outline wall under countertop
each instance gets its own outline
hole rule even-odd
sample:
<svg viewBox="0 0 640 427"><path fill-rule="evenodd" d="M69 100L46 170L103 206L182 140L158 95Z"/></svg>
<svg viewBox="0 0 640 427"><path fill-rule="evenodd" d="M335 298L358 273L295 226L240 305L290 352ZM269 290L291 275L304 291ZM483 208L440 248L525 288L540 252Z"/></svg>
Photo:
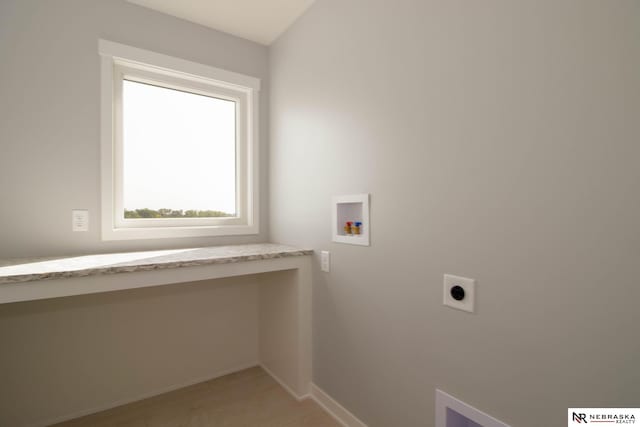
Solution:
<svg viewBox="0 0 640 427"><path fill-rule="evenodd" d="M0 389L0 425L20 427L45 425L126 403L255 365L259 362L258 344L259 285L269 278L268 274L178 284L156 287L0 305L1 378Z"/></svg>

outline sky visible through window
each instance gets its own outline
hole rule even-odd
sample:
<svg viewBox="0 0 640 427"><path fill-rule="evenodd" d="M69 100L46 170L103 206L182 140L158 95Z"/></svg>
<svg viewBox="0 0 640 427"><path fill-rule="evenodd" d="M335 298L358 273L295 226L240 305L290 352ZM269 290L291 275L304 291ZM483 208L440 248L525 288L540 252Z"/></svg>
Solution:
<svg viewBox="0 0 640 427"><path fill-rule="evenodd" d="M131 212L145 209L157 212L162 209L174 211L172 215L163 210L163 216L224 216L206 211L215 211L232 216L236 214L235 179L235 102L124 80L123 86L123 202L127 218L141 217Z"/></svg>

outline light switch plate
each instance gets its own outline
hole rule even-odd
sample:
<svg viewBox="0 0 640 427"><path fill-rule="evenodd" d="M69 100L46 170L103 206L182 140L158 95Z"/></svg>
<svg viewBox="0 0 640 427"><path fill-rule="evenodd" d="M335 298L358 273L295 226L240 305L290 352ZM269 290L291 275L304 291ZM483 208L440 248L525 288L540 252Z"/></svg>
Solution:
<svg viewBox="0 0 640 427"><path fill-rule="evenodd" d="M72 210L72 231L84 232L88 231L89 225L89 210Z"/></svg>
<svg viewBox="0 0 640 427"><path fill-rule="evenodd" d="M475 289L476 283L475 279L468 278L447 274L444 275L443 300L443 304L452 308L469 312L475 312ZM460 299L455 299L454 295L459 298Z"/></svg>
<svg viewBox="0 0 640 427"><path fill-rule="evenodd" d="M328 251L321 251L321 270L324 272L330 272L330 252Z"/></svg>

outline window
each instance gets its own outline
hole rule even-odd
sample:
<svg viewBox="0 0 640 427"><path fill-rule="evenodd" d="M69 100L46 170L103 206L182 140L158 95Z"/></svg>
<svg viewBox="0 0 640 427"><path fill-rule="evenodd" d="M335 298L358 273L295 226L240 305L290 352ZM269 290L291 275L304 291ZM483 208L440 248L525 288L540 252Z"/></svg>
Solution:
<svg viewBox="0 0 640 427"><path fill-rule="evenodd" d="M259 79L135 48L101 40L99 46L102 62L102 231L104 240L256 234L258 230L257 143L257 114Z"/></svg>

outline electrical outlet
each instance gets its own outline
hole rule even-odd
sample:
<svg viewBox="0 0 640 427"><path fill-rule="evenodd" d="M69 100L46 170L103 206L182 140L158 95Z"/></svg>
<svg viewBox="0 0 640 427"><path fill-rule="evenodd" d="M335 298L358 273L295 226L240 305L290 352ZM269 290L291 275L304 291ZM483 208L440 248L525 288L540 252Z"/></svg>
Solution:
<svg viewBox="0 0 640 427"><path fill-rule="evenodd" d="M72 231L76 232L84 232L88 231L89 225L89 210L72 210Z"/></svg>
<svg viewBox="0 0 640 427"><path fill-rule="evenodd" d="M324 272L330 272L330 252L328 251L321 251L321 270Z"/></svg>
<svg viewBox="0 0 640 427"><path fill-rule="evenodd" d="M443 305L460 310L475 313L475 289L476 281L472 279L448 274L444 274L443 301Z"/></svg>

